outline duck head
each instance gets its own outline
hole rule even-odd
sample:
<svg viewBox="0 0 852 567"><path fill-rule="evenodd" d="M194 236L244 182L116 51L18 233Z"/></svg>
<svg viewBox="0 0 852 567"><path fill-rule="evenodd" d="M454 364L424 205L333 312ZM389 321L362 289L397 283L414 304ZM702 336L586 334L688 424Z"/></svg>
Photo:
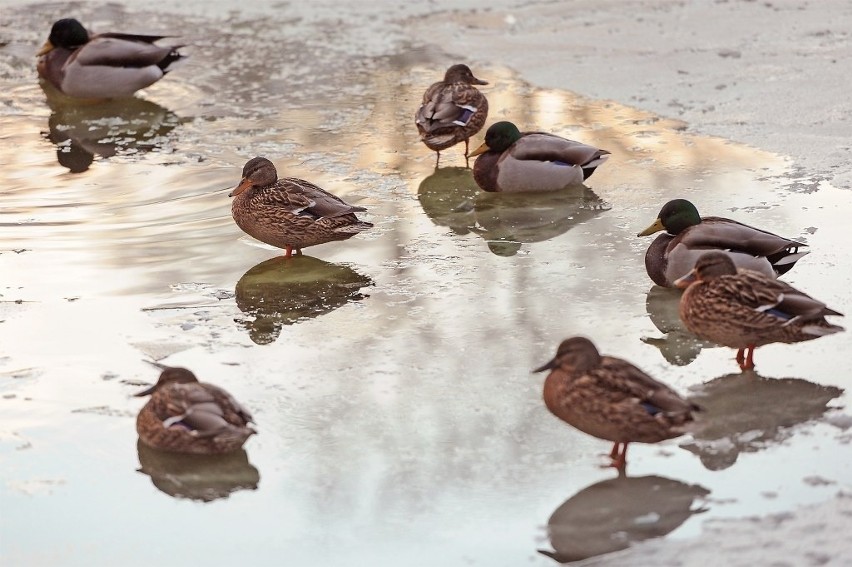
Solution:
<svg viewBox="0 0 852 567"><path fill-rule="evenodd" d="M265 187L273 184L278 180L277 171L273 163L268 159L261 157L255 157L248 161L243 168L242 179L238 185L229 195L229 197L234 197L251 187Z"/></svg>

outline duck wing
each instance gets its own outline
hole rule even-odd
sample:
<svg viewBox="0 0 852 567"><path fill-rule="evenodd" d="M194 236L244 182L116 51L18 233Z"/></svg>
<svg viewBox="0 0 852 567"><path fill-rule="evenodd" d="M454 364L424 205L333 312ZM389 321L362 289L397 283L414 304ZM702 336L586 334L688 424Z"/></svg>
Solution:
<svg viewBox="0 0 852 567"><path fill-rule="evenodd" d="M475 87L462 83L446 84L442 82L438 82L429 87L424 95L422 104L415 116L415 121L418 127L422 132L431 133L444 128L449 128L466 125L471 118L483 104L484 97Z"/></svg>
<svg viewBox="0 0 852 567"><path fill-rule="evenodd" d="M293 207L292 211L301 214L308 214L316 218L336 217L357 212L364 212L366 208L350 205L338 197L307 181L295 178L281 178L278 183L279 188L286 194L286 198L291 207Z"/></svg>
<svg viewBox="0 0 852 567"><path fill-rule="evenodd" d="M113 38L127 41L131 41L149 43L153 43L162 39L175 36L161 35L155 35L133 34L110 32L98 34L94 38Z"/></svg>
<svg viewBox="0 0 852 567"><path fill-rule="evenodd" d="M728 219L717 217L706 217L697 225L689 227L679 235L678 241L692 249L710 248L748 252L756 256L767 256L807 245L787 238Z"/></svg>
<svg viewBox="0 0 852 567"><path fill-rule="evenodd" d="M134 41L101 35L94 38L74 53L76 63L86 66L137 67L145 67L157 65L174 50L177 46L160 46L144 41Z"/></svg>
<svg viewBox="0 0 852 567"><path fill-rule="evenodd" d="M622 399L633 399L640 404L652 415L659 413L672 414L680 414L698 410L697 406L684 399L669 386L653 378L635 366L623 360L612 357L604 356L599 367L588 374L597 378L600 386Z"/></svg>
<svg viewBox="0 0 852 567"><path fill-rule="evenodd" d="M509 149L511 156L519 160L549 161L563 163L569 165L587 166L609 154L610 152L585 144L550 134L539 132L524 133Z"/></svg>
<svg viewBox="0 0 852 567"><path fill-rule="evenodd" d="M749 271L741 271L735 276L726 276L718 280L725 283L723 290L732 295L736 294L736 299L764 316L789 322L796 320L808 320L821 319L828 315L842 316L842 314L832 309L828 308L826 304L802 292L782 281L771 279Z"/></svg>
<svg viewBox="0 0 852 567"><path fill-rule="evenodd" d="M166 402L157 414L166 428L179 423L191 430L201 437L213 436L232 426L244 427L253 420L251 414L229 394L221 388L210 384L193 383L191 384L173 384L163 392Z"/></svg>

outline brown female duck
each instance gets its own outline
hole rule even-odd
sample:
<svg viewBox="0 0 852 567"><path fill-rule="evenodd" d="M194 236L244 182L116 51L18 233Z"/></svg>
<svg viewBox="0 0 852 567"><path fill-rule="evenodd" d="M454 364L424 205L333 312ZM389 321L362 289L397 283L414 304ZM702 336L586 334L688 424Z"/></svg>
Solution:
<svg viewBox="0 0 852 567"><path fill-rule="evenodd" d="M37 72L62 93L72 97L101 99L106 98L129 97L138 90L149 86L159 80L170 71L173 64L186 56L178 52L180 45L156 45L155 41L168 37L117 33L106 33L91 35L78 20L71 18L57 20L53 25L48 40L38 52Z"/></svg>
<svg viewBox="0 0 852 567"><path fill-rule="evenodd" d="M800 249L808 245L729 219L720 217L701 217L694 204L684 198L668 201L661 209L654 223L637 235L646 236L665 230L664 234L659 235L648 248L645 257L646 270L650 278L658 285L672 288L676 279L688 273L702 254L713 250L722 251L731 258L737 268L750 269L771 277L776 277L789 271L799 259L809 253Z"/></svg>
<svg viewBox="0 0 852 567"><path fill-rule="evenodd" d="M501 121L490 126L485 135L485 142L473 151L470 156L477 156L473 170L474 179L482 190L492 192L543 192L560 190L572 185L580 185L601 165L609 158L609 151L543 132L520 132L516 125L507 121Z"/></svg>
<svg viewBox="0 0 852 567"><path fill-rule="evenodd" d="M136 428L141 442L153 448L165 451L195 454L221 454L239 450L249 437L257 432L247 425L253 421L251 414L228 393L215 385L199 382L192 372L184 368L176 368L156 365L163 369L155 385L134 395L139 397L150 395L150 399L138 414Z"/></svg>
<svg viewBox="0 0 852 567"><path fill-rule="evenodd" d="M697 406L687 401L666 385L654 379L627 361L609 356L601 356L593 343L584 337L572 337L560 343L555 358L533 372L551 371L544 384L544 400L548 409L557 417L583 432L614 443L610 456L613 466L621 471L625 470L627 445L631 442L653 443L682 435L686 423L693 421L692 412L700 410Z"/></svg>
<svg viewBox="0 0 852 567"><path fill-rule="evenodd" d="M707 252L699 258L692 272L675 281L676 287L687 288L680 299L680 316L688 330L697 336L738 350L736 359L742 370L754 368L753 354L756 347L775 342L796 343L843 331L842 327L827 322L825 316L841 314L784 282L750 270L738 271L730 257L722 252Z"/></svg>
<svg viewBox="0 0 852 567"><path fill-rule="evenodd" d="M232 215L237 225L245 232L260 241L286 250L285 257L290 258L294 249L299 255L302 248L338 240L345 240L364 230L373 227L371 223L359 221L354 213L367 210L362 207L349 205L336 196L305 180L289 177L279 179L274 165L266 158L256 157L245 163L240 184L228 195L235 198L232 205Z"/></svg>
<svg viewBox="0 0 852 567"><path fill-rule="evenodd" d="M468 66L461 64L452 65L446 72L444 79L431 85L424 94L422 103L415 115L415 122L422 141L430 149L436 152L436 168L440 158L440 151L463 141L465 142L465 158L468 159L469 138L481 130L487 118L488 108L487 99L472 85L487 85L487 82L476 78Z"/></svg>

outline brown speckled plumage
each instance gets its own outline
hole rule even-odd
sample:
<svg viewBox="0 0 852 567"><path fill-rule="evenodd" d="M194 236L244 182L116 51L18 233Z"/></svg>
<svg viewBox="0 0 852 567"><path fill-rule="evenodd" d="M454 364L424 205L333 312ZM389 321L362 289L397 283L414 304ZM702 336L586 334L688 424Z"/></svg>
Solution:
<svg viewBox="0 0 852 567"><path fill-rule="evenodd" d="M666 385L652 378L630 363L615 357L601 356L593 343L584 337L574 337L562 341L553 360L534 371L551 370L544 384L544 400L547 407L555 416L585 433L614 443L611 455L614 467L623 470L626 465L626 449L629 442L654 443L681 435L685 424L693 420L692 413L699 408L685 400Z"/></svg>
<svg viewBox="0 0 852 567"><path fill-rule="evenodd" d="M469 149L469 138L481 130L487 118L488 110L488 101L474 85L486 85L488 82L475 78L467 65L458 64L452 66L446 71L444 79L431 85L424 94L422 103L415 115L415 122L422 141L430 149L437 152L436 167L440 156L440 151L463 141L465 142L465 158Z"/></svg>
<svg viewBox="0 0 852 567"><path fill-rule="evenodd" d="M257 432L248 425L252 422L252 415L228 393L215 385L199 382L192 372L183 368L162 367L162 372L156 384L150 388L136 394L136 396L152 396L137 416L136 428L140 439L143 443L156 449L172 452L198 454L221 454L239 450L249 437Z"/></svg>
<svg viewBox="0 0 852 567"><path fill-rule="evenodd" d="M366 209L348 204L341 199L305 180L294 178L278 178L276 168L268 159L257 157L248 161L244 167L241 182L233 192L232 215L237 225L245 232L260 241L286 250L287 258L294 249L300 254L302 248L338 240L345 240L364 230L373 227L371 223L359 221L355 214Z"/></svg>
<svg viewBox="0 0 852 567"><path fill-rule="evenodd" d="M843 331L842 327L829 323L824 317L841 314L786 283L750 270L738 270L729 256L721 252L708 252L701 256L690 273L676 281L677 286L686 288L680 302L680 316L688 330L700 338L738 349L737 360L743 370L754 368L753 355L755 347L777 342L786 343L800 342Z"/></svg>

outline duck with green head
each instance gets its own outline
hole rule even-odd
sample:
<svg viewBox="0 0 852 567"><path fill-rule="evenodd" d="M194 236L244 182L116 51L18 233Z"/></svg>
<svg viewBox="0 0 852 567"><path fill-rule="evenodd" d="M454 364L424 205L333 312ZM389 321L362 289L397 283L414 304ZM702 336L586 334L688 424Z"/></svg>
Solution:
<svg viewBox="0 0 852 567"><path fill-rule="evenodd" d="M646 236L665 230L664 234L659 235L648 248L645 257L646 272L657 285L674 288L674 281L692 270L698 258L706 252L713 250L721 251L730 257L736 267L756 271L770 277L776 277L789 271L797 261L809 252L799 250L807 245L730 219L719 217L701 217L695 205L684 199L676 199L668 202L662 207L656 220L637 236Z"/></svg>
<svg viewBox="0 0 852 567"><path fill-rule="evenodd" d="M738 270L730 256L722 251L704 252L690 272L674 282L677 287L685 289L680 301L679 311L681 319L688 330L700 338L739 350L735 358L742 370L754 369L753 355L756 347L772 343L796 343L843 331L843 327L828 323L825 316L843 316L819 301L779 280L750 270Z"/></svg>
<svg viewBox="0 0 852 567"><path fill-rule="evenodd" d="M560 190L572 185L580 185L602 164L609 158L610 152L551 134L540 132L520 132L516 125L507 121L501 121L490 126L486 133L485 142L471 153L471 157L478 156L473 167L474 179L481 189L491 192L540 192Z"/></svg>
<svg viewBox="0 0 852 567"><path fill-rule="evenodd" d="M130 97L137 91L155 83L171 70L173 64L185 57L178 50L182 45L156 45L155 42L169 36L159 36L113 33L91 35L77 19L65 18L54 23L47 41L37 53L38 58L37 73L65 95L78 98L99 99Z"/></svg>
<svg viewBox="0 0 852 567"><path fill-rule="evenodd" d="M562 341L554 358L532 372L550 371L545 381L543 397L546 406L555 416L583 432L614 443L610 456L612 466L621 471L625 470L627 445L632 442L655 443L681 435L699 407L683 398L668 386L656 380L632 364L620 358L601 355L593 343L585 337L573 337Z"/></svg>

